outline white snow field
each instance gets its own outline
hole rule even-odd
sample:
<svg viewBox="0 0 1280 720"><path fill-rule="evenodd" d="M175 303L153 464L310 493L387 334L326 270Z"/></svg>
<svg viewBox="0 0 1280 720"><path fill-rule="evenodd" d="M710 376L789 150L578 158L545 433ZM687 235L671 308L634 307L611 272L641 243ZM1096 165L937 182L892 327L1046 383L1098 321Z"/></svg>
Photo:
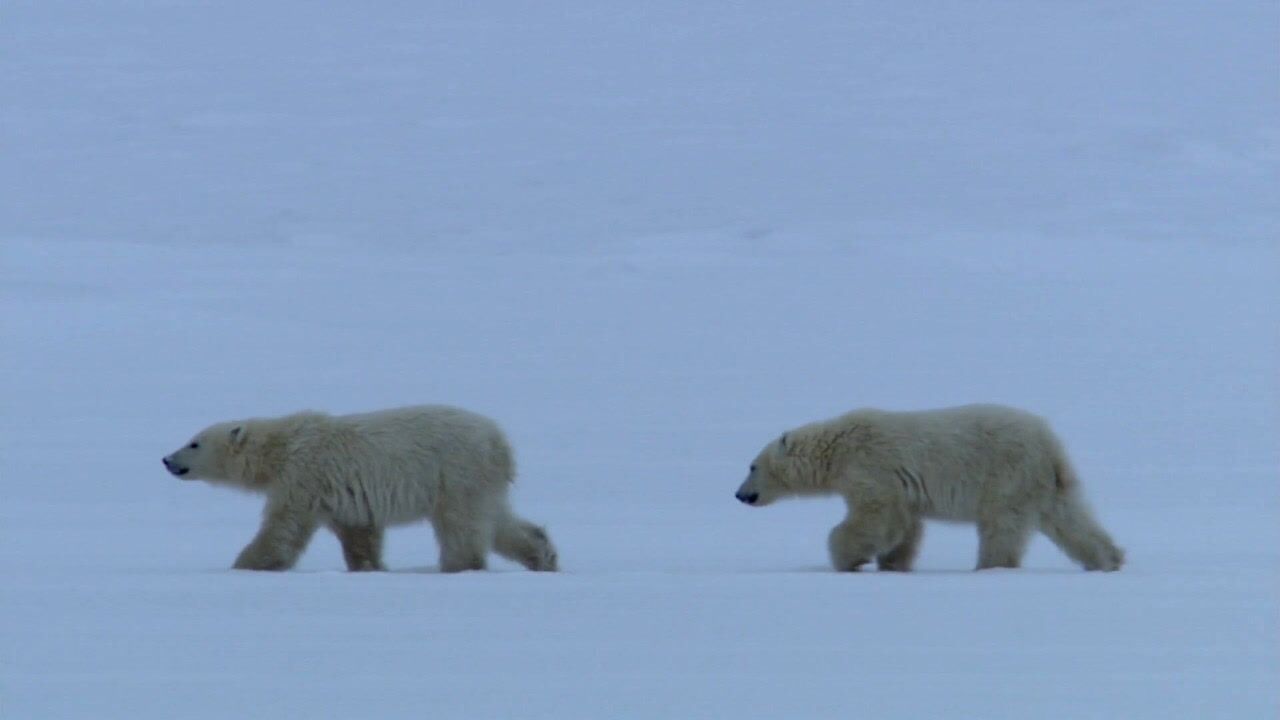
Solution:
<svg viewBox="0 0 1280 720"><path fill-rule="evenodd" d="M568 3L55 2L10 0L0 11L0 291L3 304L0 453L0 718L175 718L1275 718L1280 707L1280 79L1275 62L1280 12L1276 2ZM292 573L241 573L228 568L257 527L260 499L167 476L159 460L210 421L312 408L346 413L421 401L455 403L498 418L520 455L515 507L550 528L564 572L537 575L496 559L491 572L442 576L428 526L390 531L386 574L347 574L334 538L321 534ZM732 497L757 449L786 428L858 407L921 408L980 401L1017 404L1049 417L1069 445L1101 520L1129 554L1121 573L1083 573L1040 537L1020 570L976 573L973 528L931 524L917 572L836 574L826 566L825 535L845 510L836 498L746 509Z"/></svg>

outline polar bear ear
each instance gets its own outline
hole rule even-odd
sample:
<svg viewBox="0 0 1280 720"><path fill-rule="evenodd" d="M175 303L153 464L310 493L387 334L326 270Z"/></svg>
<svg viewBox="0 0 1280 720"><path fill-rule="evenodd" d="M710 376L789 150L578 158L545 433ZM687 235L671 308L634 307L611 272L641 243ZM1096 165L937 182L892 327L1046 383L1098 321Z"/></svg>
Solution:
<svg viewBox="0 0 1280 720"><path fill-rule="evenodd" d="M244 444L246 434L242 425L238 425L229 430L229 437L232 447L238 447Z"/></svg>
<svg viewBox="0 0 1280 720"><path fill-rule="evenodd" d="M778 447L780 452L784 455L788 453L790 449L788 445L788 437L787 433L783 433L780 437L778 441Z"/></svg>

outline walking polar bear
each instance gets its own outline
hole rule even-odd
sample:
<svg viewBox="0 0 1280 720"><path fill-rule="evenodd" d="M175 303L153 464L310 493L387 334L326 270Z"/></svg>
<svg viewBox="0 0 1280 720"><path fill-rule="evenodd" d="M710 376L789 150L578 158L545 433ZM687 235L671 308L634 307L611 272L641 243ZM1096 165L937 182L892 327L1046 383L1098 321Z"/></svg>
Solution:
<svg viewBox="0 0 1280 720"><path fill-rule="evenodd" d="M442 406L419 406L340 416L308 411L281 417L218 423L200 432L182 448L163 458L163 464L174 476L226 484L264 494L267 500L261 529L235 560L235 569L284 570L293 566L320 524L329 527L339 539L349 570L383 570L382 539L387 526L427 519L433 525L440 548L440 567L443 572L483 569L490 549L533 570L556 571L557 554L544 530L512 514L506 494L514 476L513 453L499 427L489 419L464 410Z"/></svg>
<svg viewBox="0 0 1280 720"><path fill-rule="evenodd" d="M1038 528L1072 559L1088 570L1118 570L1125 556L1093 518L1082 496L1082 489L1061 444L1044 420L1022 410L992 405L971 405L930 411L898 412L865 409L789 431L767 445L757 456L735 497L746 505L763 506L787 496L842 494L848 507L847 517L830 532L828 546L835 569L850 572L874 559L881 570L910 571L922 536L922 518L977 523L980 541L977 568L1018 567L1032 532Z"/></svg>

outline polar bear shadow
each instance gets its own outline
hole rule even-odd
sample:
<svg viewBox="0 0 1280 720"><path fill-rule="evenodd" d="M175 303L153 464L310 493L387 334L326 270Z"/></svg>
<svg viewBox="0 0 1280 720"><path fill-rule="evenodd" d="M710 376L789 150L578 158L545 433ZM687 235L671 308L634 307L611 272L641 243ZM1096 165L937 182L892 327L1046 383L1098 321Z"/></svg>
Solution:
<svg viewBox="0 0 1280 720"><path fill-rule="evenodd" d="M856 576L861 575L878 575L903 577L922 576L944 577L949 576L1001 575L1006 576L1033 575L1074 575L1078 572L1075 568L1069 567L1056 568L1052 567L993 568L978 570L971 568L917 568L908 572L888 571L871 568L850 572L833 571L829 565L809 565L800 567L755 571L750 574L815 574Z"/></svg>
<svg viewBox="0 0 1280 720"><path fill-rule="evenodd" d="M396 575L433 575L438 574L443 575L452 573L445 573L439 565L424 565L399 568L388 569L385 574ZM489 574L496 574L515 573L520 572L519 567L514 565L510 567L495 567L491 566L486 569Z"/></svg>

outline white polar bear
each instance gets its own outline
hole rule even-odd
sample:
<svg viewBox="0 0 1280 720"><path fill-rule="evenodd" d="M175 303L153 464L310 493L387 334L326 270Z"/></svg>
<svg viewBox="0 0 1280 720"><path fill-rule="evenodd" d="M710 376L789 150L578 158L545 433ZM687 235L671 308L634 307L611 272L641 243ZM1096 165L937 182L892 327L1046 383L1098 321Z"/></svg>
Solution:
<svg viewBox="0 0 1280 720"><path fill-rule="evenodd" d="M882 570L910 571L922 536L922 518L977 523L980 542L977 568L1018 567L1032 532L1039 528L1071 558L1088 570L1118 570L1125 556L1092 517L1062 445L1044 420L1022 410L992 405L971 405L930 411L898 412L865 409L789 431L760 451L735 496L743 503L760 507L786 496L842 494L849 509L846 518L829 533L829 552L835 569L849 572L874 559Z"/></svg>
<svg viewBox="0 0 1280 720"><path fill-rule="evenodd" d="M464 410L442 406L419 406L340 416L307 411L282 417L218 423L200 432L182 448L162 459L165 467L175 476L227 484L267 495L262 528L235 561L235 569L280 570L291 568L320 524L326 525L338 536L349 570L382 570L381 548L385 527L426 519L433 525L440 548L440 567L443 572L484 569L489 549L532 570L555 571L558 557L544 530L512 514L507 502L508 488L514 478L514 456L500 428L490 419Z"/></svg>

